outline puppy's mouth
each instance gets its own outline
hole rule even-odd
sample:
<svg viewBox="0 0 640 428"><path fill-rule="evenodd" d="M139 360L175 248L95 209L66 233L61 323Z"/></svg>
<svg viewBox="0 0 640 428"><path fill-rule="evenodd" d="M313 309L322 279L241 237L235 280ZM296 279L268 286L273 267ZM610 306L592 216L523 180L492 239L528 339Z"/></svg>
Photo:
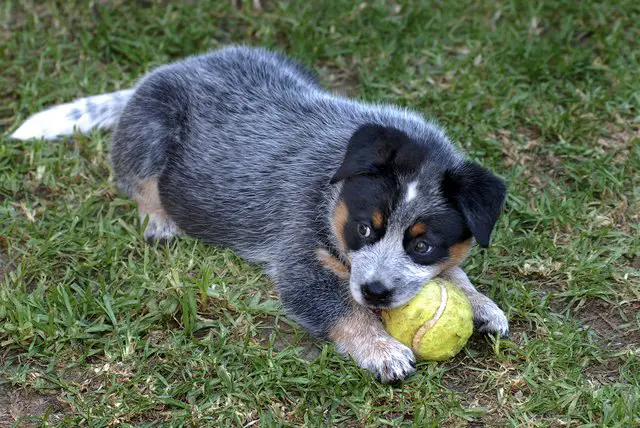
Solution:
<svg viewBox="0 0 640 428"><path fill-rule="evenodd" d="M375 315L380 319L382 319L382 313L383 309L379 308L370 308L370 309L374 314Z"/></svg>

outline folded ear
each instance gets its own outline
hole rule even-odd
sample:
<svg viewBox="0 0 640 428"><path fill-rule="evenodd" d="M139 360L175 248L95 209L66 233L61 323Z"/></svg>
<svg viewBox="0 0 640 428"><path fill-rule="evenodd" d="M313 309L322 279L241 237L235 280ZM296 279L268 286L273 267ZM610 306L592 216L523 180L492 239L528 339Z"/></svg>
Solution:
<svg viewBox="0 0 640 428"><path fill-rule="evenodd" d="M443 177L442 188L444 195L459 209L476 241L483 247L488 247L492 231L503 207L506 194L506 186L502 180L476 163L468 161L458 168L446 172Z"/></svg>
<svg viewBox="0 0 640 428"><path fill-rule="evenodd" d="M357 129L351 137L342 163L330 181L332 184L353 176L367 174L376 174L400 168L406 170L417 166L422 160L424 153L404 132L394 128L371 124L366 124Z"/></svg>

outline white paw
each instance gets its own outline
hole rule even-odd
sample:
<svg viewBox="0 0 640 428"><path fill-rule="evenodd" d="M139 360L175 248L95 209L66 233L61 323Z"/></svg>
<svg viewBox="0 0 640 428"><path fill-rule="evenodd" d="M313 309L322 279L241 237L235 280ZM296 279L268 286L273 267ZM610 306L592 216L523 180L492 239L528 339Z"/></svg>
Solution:
<svg viewBox="0 0 640 428"><path fill-rule="evenodd" d="M143 234L146 240L152 242L165 242L169 241L180 234L180 230L172 220L152 214L149 218L148 222Z"/></svg>
<svg viewBox="0 0 640 428"><path fill-rule="evenodd" d="M378 381L383 383L387 383L404 380L409 375L415 371L416 367L416 361L412 350L396 340L390 337L381 337L376 339L360 354L361 357L355 359L359 366L372 372Z"/></svg>
<svg viewBox="0 0 640 428"><path fill-rule="evenodd" d="M509 338L509 323L507 318L503 311L492 301L487 298L483 300L481 304L473 305L474 315L474 322L476 330L481 333L492 335L499 334L501 338Z"/></svg>

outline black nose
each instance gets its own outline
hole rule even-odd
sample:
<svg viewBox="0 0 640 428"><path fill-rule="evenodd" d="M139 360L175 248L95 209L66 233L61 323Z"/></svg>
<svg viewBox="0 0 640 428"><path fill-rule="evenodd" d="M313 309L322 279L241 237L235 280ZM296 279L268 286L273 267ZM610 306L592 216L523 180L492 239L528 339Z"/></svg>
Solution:
<svg viewBox="0 0 640 428"><path fill-rule="evenodd" d="M392 291L387 288L379 281L375 281L366 283L361 286L361 289L363 296L368 303L376 305L388 303L391 297Z"/></svg>

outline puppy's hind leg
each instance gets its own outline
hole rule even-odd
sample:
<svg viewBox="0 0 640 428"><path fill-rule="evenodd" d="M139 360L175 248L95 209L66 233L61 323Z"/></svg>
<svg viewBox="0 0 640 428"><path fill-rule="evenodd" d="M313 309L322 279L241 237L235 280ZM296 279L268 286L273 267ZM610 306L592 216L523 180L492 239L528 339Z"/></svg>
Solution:
<svg viewBox="0 0 640 428"><path fill-rule="evenodd" d="M113 135L111 151L111 160L119 189L137 203L141 224L146 224L144 236L147 241L168 241L178 234L178 228L167 213L162 204L159 191L159 182L167 162L167 148L175 139L172 127L167 123L166 113L155 101L156 95L148 85L142 84L136 91L125 108Z"/></svg>
<svg viewBox="0 0 640 428"><path fill-rule="evenodd" d="M174 237L180 235L180 231L174 221L168 216L161 203L158 188L158 181L157 177L149 177L139 182L133 189L133 199L137 202L139 214L141 224L144 224L148 217L148 221L144 232L144 236L147 241L154 242L165 242L169 241Z"/></svg>

